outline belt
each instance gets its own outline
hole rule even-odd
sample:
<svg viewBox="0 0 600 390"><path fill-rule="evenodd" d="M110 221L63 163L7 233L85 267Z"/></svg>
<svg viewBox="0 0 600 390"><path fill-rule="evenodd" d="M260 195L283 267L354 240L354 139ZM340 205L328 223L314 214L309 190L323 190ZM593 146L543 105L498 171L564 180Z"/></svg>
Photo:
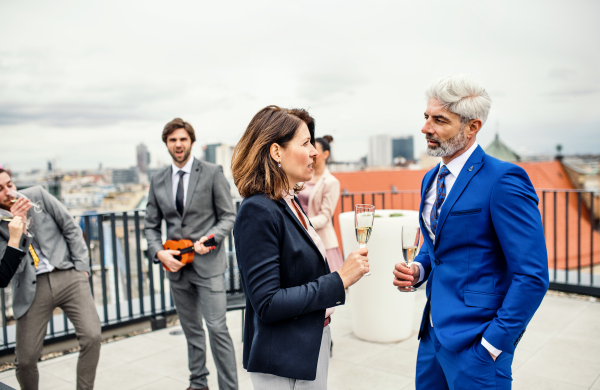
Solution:
<svg viewBox="0 0 600 390"><path fill-rule="evenodd" d="M324 322L324 327L328 326L329 325L331 321L331 317L330 316L326 318Z"/></svg>

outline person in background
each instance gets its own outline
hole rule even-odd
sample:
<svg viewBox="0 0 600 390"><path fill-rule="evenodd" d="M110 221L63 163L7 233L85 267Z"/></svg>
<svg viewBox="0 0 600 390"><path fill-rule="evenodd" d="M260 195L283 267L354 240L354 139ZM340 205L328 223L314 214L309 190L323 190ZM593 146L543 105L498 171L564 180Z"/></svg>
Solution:
<svg viewBox="0 0 600 390"><path fill-rule="evenodd" d="M340 182L330 172L327 168L327 162L330 157L330 145L333 140L331 136L327 135L323 137L316 139L315 147L318 153L315 161L313 178L308 182L304 183L304 189L298 194L298 198L303 209L306 211L311 223L325 246L326 250L326 256L331 272L334 272L340 269L344 260L339 248L337 237L333 225L333 217L340 195Z"/></svg>
<svg viewBox="0 0 600 390"><path fill-rule="evenodd" d="M39 386L39 374L37 363L41 355L48 324L53 315L55 308L60 307L75 327L78 342L81 348L77 365L77 390L93 390L101 346L101 325L89 284L90 261L87 248L80 228L76 225L72 216L62 203L40 186L36 186L25 189L21 193L33 202L42 205L39 213L26 210L23 203L25 198L15 199L11 191L18 191L8 172L0 168L0 207L25 220L30 217L34 223L29 228L29 233L22 236L19 248L25 252L25 258L19 265L12 284L14 315L16 319L16 343L15 352L16 376L22 390L37 390ZM5 254L10 238L0 233L0 258Z"/></svg>
<svg viewBox="0 0 600 390"><path fill-rule="evenodd" d="M227 264L224 241L232 229L236 217L229 185L220 166L196 159L191 155L192 147L197 138L191 124L177 117L165 125L162 134L162 139L172 159L172 164L156 173L151 180L145 217L145 230L148 243L148 255L155 263L162 262L169 270L166 274L169 281L178 316L188 344L189 390L208 390L208 370L206 366L206 339L203 318L206 325L211 350L217 370L219 390L238 390L238 381L234 347L226 322L226 310L227 304L224 277ZM187 265L174 258L180 251L164 250L162 232L163 220L167 226L166 236L168 240L190 239L194 243L195 253L193 261ZM212 233L216 241L216 247L203 245Z"/></svg>
<svg viewBox="0 0 600 390"><path fill-rule="evenodd" d="M6 250L0 260L0 288L5 288L7 286L17 270L21 261L25 255L25 251L19 248L19 243L26 227L21 216L15 216L10 222L4 221L0 221L0 233L5 239L6 235L6 230L8 230L8 236L9 236ZM28 209L32 206L22 198Z"/></svg>
<svg viewBox="0 0 600 390"><path fill-rule="evenodd" d="M255 390L297 389L310 390L326 390L331 335L329 325L334 307L345 303L345 288L357 282L369 269L366 247L352 252L338 271L331 273L326 260L325 247L308 218L301 210L295 195L301 188L300 184L311 180L317 152L314 147L314 119L304 110L267 106L255 115L235 149L232 161L232 171L235 183L243 199L234 228L235 245L241 280L246 297L246 312L244 334L243 365L250 375Z"/></svg>

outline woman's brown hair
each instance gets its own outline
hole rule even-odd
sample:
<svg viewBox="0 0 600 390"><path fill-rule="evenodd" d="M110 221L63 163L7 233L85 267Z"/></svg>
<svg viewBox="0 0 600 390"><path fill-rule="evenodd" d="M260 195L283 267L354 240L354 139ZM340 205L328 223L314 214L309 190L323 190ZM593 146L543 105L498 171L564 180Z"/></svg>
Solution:
<svg viewBox="0 0 600 390"><path fill-rule="evenodd" d="M246 198L257 193L265 193L270 199L279 200L283 195L291 190L286 174L270 156L270 146L275 143L285 148L295 135L302 122L306 124L309 130L313 147L315 143L314 134L315 122L305 109L287 109L272 105L262 109L254 116L234 150L231 167L235 185L242 196ZM297 192L302 188L295 185L293 190Z"/></svg>

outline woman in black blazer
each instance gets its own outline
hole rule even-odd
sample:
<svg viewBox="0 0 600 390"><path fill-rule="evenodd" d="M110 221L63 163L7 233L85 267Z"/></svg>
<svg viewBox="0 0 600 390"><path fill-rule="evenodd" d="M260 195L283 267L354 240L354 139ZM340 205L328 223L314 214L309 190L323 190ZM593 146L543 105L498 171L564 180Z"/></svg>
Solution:
<svg viewBox="0 0 600 390"><path fill-rule="evenodd" d="M289 110L270 105L258 112L252 120L235 149L232 164L232 171L236 186L244 199L239 210L234 229L236 254L246 298L246 317L244 335L243 366L249 371L255 389L266 390L298 386L301 381L303 389L326 389L330 341L329 325L331 308L345 303L345 288L357 282L369 269L366 249L360 249L350 254L339 271L330 273L325 257L325 248L300 206L295 193L302 189L296 184L312 179L314 158L317 154L314 144L314 121L305 110L297 109Z"/></svg>
<svg viewBox="0 0 600 390"><path fill-rule="evenodd" d="M8 223L9 235L8 244L0 262L0 288L5 288L9 283L19 266L25 254L26 253L19 248L19 242L23 233L25 224L20 216L16 216Z"/></svg>

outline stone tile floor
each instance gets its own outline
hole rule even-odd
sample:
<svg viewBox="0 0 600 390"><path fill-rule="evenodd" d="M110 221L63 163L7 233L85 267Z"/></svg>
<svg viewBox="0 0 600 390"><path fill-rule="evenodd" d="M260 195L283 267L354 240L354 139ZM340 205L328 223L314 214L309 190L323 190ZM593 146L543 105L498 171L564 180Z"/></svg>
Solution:
<svg viewBox="0 0 600 390"><path fill-rule="evenodd" d="M567 390L600 389L600 302L563 297L549 293L533 319L516 352L513 367L513 389L554 389ZM402 342L386 344L380 344L361 341L352 334L350 305L337 308L331 325L334 347L329 372L329 390L379 389L413 389L416 357L418 345L416 331L425 300L424 291L417 292L412 337ZM171 335L181 327L176 326L133 337L103 345L96 380L96 389L184 390L188 386L187 353L185 338L182 334ZM41 362L40 366L40 390L75 390L76 353ZM243 369L241 362L241 311L228 313L227 321L236 349L240 390L253 389L249 376ZM0 382L19 389L13 369L0 373ZM208 356L209 387L214 390L218 389L214 360Z"/></svg>

